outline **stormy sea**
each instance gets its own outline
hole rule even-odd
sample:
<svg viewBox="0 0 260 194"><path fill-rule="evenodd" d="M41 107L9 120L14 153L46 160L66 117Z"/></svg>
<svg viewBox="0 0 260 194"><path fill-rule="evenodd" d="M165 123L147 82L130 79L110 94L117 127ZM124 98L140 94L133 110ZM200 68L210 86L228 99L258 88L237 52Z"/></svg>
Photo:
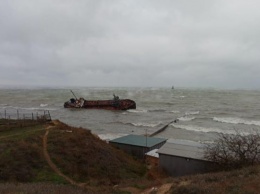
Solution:
<svg viewBox="0 0 260 194"><path fill-rule="evenodd" d="M41 113L47 110L50 112L52 119L57 119L69 125L89 129L103 139L108 140L128 134L132 134L149 135L160 129L169 123L172 122L164 131L155 136L169 139L188 140L202 142L211 142L221 133L232 134L238 131L247 134L253 133L256 131L260 132L260 91L244 90L219 90L213 89L163 88L98 88L30 88L26 89L8 88L4 88L0 89L0 118L10 117L11 118L17 118L17 113L22 114L32 114ZM74 97L70 90L72 89L77 98L82 97L89 100L102 100L113 99L113 93L123 99L131 99L136 102L137 108L133 110L119 111L88 109L68 109L63 107L64 102Z"/></svg>

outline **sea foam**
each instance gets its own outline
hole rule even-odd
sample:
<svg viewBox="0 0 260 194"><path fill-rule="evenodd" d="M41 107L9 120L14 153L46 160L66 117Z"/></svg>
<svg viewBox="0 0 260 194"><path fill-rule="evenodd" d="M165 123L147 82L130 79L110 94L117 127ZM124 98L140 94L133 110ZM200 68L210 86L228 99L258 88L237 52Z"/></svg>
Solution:
<svg viewBox="0 0 260 194"><path fill-rule="evenodd" d="M227 130L223 130L219 128L209 127L208 128L204 127L197 126L193 125L184 125L176 124L172 124L170 125L176 128L182 129L190 131L202 132L207 133L211 132L214 133L218 133L233 134L235 133L235 131Z"/></svg>
<svg viewBox="0 0 260 194"><path fill-rule="evenodd" d="M40 104L40 107L44 107L48 106L48 104Z"/></svg>
<svg viewBox="0 0 260 194"><path fill-rule="evenodd" d="M136 113L146 113L149 111L142 109L130 109L126 111L129 111L127 112Z"/></svg>
<svg viewBox="0 0 260 194"><path fill-rule="evenodd" d="M157 126L161 123L158 124L150 123L129 123L132 125L138 127L151 127L152 128Z"/></svg>
<svg viewBox="0 0 260 194"><path fill-rule="evenodd" d="M189 117L186 116L178 118L179 121L191 121L195 119L195 117Z"/></svg>
<svg viewBox="0 0 260 194"><path fill-rule="evenodd" d="M125 136L128 134L120 133L108 133L106 134L98 134L98 137L103 140L108 141L121 137Z"/></svg>
<svg viewBox="0 0 260 194"><path fill-rule="evenodd" d="M214 117L213 120L218 122L227 123L234 124L238 124L253 125L260 126L260 121L251 120L241 119L243 118L230 117L222 118Z"/></svg>

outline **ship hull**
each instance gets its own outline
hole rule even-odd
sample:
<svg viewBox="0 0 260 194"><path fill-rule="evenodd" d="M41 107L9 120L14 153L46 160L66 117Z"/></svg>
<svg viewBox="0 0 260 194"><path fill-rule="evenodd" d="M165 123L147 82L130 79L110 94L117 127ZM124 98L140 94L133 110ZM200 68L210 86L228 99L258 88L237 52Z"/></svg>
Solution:
<svg viewBox="0 0 260 194"><path fill-rule="evenodd" d="M97 109L116 110L121 110L136 109L136 104L133 100L127 99L121 99L119 100L91 100L75 101L71 100L64 103L64 108L78 108L93 109Z"/></svg>

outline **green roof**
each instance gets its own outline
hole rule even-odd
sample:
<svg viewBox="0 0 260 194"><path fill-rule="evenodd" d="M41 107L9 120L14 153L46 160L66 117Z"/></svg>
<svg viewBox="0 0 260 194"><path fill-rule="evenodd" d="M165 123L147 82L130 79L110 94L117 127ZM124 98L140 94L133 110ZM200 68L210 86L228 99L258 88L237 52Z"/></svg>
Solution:
<svg viewBox="0 0 260 194"><path fill-rule="evenodd" d="M152 147L156 145L166 141L168 139L160 138L149 137L138 135L129 135L121 137L110 141L108 142L123 144L138 146L143 147Z"/></svg>

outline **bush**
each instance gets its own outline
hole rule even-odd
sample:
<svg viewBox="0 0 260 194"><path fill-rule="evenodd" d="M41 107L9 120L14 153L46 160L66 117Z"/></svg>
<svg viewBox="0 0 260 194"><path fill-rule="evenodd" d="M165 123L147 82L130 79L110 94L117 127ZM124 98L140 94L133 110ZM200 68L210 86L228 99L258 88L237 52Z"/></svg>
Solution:
<svg viewBox="0 0 260 194"><path fill-rule="evenodd" d="M217 163L223 168L236 168L244 166L254 165L255 164L260 163L260 134L255 131L253 134L248 135L244 135L237 131L235 135L220 134L218 139L215 140L214 144L208 145L206 146L205 155L206 159Z"/></svg>

